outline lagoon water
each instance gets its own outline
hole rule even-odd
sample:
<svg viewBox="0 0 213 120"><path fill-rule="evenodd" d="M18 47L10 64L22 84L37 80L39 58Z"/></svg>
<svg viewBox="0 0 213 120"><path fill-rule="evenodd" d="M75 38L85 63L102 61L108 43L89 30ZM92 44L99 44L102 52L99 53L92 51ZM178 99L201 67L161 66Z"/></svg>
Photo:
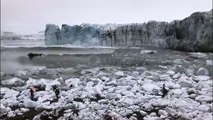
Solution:
<svg viewBox="0 0 213 120"><path fill-rule="evenodd" d="M191 53L185 52L175 51L166 49L162 49L150 47L146 47L136 48L134 47L130 48L97 46L78 46L74 45L54 46L45 46L43 40L1 40L1 71L5 73L14 73L20 70L36 68L42 67L49 68L71 68L69 67L75 68L80 66L84 66L88 68L109 66L113 67L114 66L118 66L127 69L131 70L131 68L138 67L142 66L151 69L165 69L166 67L177 66L183 67L183 69L177 69L184 73L184 69L187 68L199 69L200 67L204 67L211 71L211 67L206 64L206 60L210 60L212 57L212 53L198 53L198 55L204 55L196 58L196 55L191 56ZM29 53L43 54L43 56L34 57L31 61L28 56ZM153 50L157 52L151 53L141 53L145 50Z"/></svg>

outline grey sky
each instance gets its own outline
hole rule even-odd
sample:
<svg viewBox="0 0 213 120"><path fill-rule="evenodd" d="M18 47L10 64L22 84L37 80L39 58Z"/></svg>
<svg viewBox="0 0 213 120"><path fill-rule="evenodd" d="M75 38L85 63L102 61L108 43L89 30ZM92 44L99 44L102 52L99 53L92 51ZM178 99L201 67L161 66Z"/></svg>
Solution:
<svg viewBox="0 0 213 120"><path fill-rule="evenodd" d="M182 19L190 15L191 13L199 11L209 11L212 7L212 0L1 0L1 29L18 33L35 33L39 31L44 30L46 23L52 23L60 25L65 23L71 25L85 23L96 23L100 24L111 23L142 23L151 20L166 21L170 21L176 19Z"/></svg>

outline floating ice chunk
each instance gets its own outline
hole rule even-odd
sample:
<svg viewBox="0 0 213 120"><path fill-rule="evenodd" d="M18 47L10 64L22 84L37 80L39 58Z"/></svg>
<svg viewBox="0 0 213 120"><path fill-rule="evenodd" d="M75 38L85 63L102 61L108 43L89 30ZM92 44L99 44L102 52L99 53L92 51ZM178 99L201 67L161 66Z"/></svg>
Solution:
<svg viewBox="0 0 213 120"><path fill-rule="evenodd" d="M58 79L53 80L41 79L37 81L39 82L39 84L43 86L47 86L45 88L45 90L49 90L52 89L52 86L57 85L58 86L62 84L58 81Z"/></svg>
<svg viewBox="0 0 213 120"><path fill-rule="evenodd" d="M33 86L45 86L45 90L49 90L52 89L52 86L57 85L61 85L61 84L58 80L60 79L51 80L43 79L35 80L37 79L28 78L30 79L26 82L26 86L28 87Z"/></svg>
<svg viewBox="0 0 213 120"><path fill-rule="evenodd" d="M190 69L186 69L186 72L185 72L187 76L193 76L194 74L194 70Z"/></svg>
<svg viewBox="0 0 213 120"><path fill-rule="evenodd" d="M5 86L20 86L24 85L24 81L20 79L15 77L15 78L8 79L3 81L1 81L1 84Z"/></svg>
<svg viewBox="0 0 213 120"><path fill-rule="evenodd" d="M39 113L38 115L34 116L33 120L42 120L40 119L41 115Z"/></svg>
<svg viewBox="0 0 213 120"><path fill-rule="evenodd" d="M170 93L176 96L180 96L183 92L182 89L174 89L173 91L172 89Z"/></svg>
<svg viewBox="0 0 213 120"><path fill-rule="evenodd" d="M35 98L39 97L38 98L37 102L41 102L40 103L47 101L53 100L55 98L55 94L52 90L51 92L45 91L39 91L41 92L37 92L35 95Z"/></svg>
<svg viewBox="0 0 213 120"><path fill-rule="evenodd" d="M151 101L152 105L158 107L165 107L170 104L170 101L163 99L159 99Z"/></svg>
<svg viewBox="0 0 213 120"><path fill-rule="evenodd" d="M189 94L196 93L197 93L197 90L194 88L189 88L188 91Z"/></svg>
<svg viewBox="0 0 213 120"><path fill-rule="evenodd" d="M19 105L19 101L17 101L16 97L10 97L12 98L2 99L2 104L8 107L9 106L10 107L14 106L18 106Z"/></svg>
<svg viewBox="0 0 213 120"><path fill-rule="evenodd" d="M207 58L207 54L206 53L196 52L191 52L190 55L191 57L198 58Z"/></svg>
<svg viewBox="0 0 213 120"><path fill-rule="evenodd" d="M55 79L55 78L59 77L59 73L55 70L48 70L46 74L49 78Z"/></svg>
<svg viewBox="0 0 213 120"><path fill-rule="evenodd" d="M196 98L197 101L204 102L213 102L213 100L212 96L200 95L199 94Z"/></svg>
<svg viewBox="0 0 213 120"><path fill-rule="evenodd" d="M199 90L201 90L203 88L208 88L212 86L212 82L203 81L199 81L196 85L195 88Z"/></svg>
<svg viewBox="0 0 213 120"><path fill-rule="evenodd" d="M132 76L137 77L141 74L137 71L133 71L132 74Z"/></svg>
<svg viewBox="0 0 213 120"><path fill-rule="evenodd" d="M106 99L102 99L98 101L98 103L103 104L108 104L109 102L110 101Z"/></svg>
<svg viewBox="0 0 213 120"><path fill-rule="evenodd" d="M197 94L193 94L195 93L191 94L190 93L189 98L194 99L196 98Z"/></svg>
<svg viewBox="0 0 213 120"><path fill-rule="evenodd" d="M160 90L160 86L159 88L157 85L150 83L146 83L142 85L142 88L144 91L151 92L154 90Z"/></svg>
<svg viewBox="0 0 213 120"><path fill-rule="evenodd" d="M144 112L146 111L140 110L140 114L143 116L145 116L149 113Z"/></svg>
<svg viewBox="0 0 213 120"><path fill-rule="evenodd" d="M179 84L174 84L173 88L172 86L173 89L177 89L181 87Z"/></svg>
<svg viewBox="0 0 213 120"><path fill-rule="evenodd" d="M160 118L159 117L147 115L147 116L144 117L144 120L159 120Z"/></svg>
<svg viewBox="0 0 213 120"><path fill-rule="evenodd" d="M124 76L124 72L122 71L118 71L114 73L114 75L119 76Z"/></svg>
<svg viewBox="0 0 213 120"><path fill-rule="evenodd" d="M78 86L80 82L80 79L78 78L71 78L67 80L65 80L65 84L69 87L71 86L75 87L79 87Z"/></svg>
<svg viewBox="0 0 213 120"><path fill-rule="evenodd" d="M109 77L103 76L100 78L104 81L109 81L111 79Z"/></svg>
<svg viewBox="0 0 213 120"><path fill-rule="evenodd" d="M15 112L13 111L9 111L7 115L7 117L11 118L14 117L15 117Z"/></svg>
<svg viewBox="0 0 213 120"><path fill-rule="evenodd" d="M10 91L10 89L6 87L0 87L0 92L1 90L0 94L4 95L8 92L6 91Z"/></svg>
<svg viewBox="0 0 213 120"><path fill-rule="evenodd" d="M141 50L140 54L153 54L158 52L155 50Z"/></svg>
<svg viewBox="0 0 213 120"><path fill-rule="evenodd" d="M136 70L142 73L145 71L147 71L147 68L145 67L136 67Z"/></svg>
<svg viewBox="0 0 213 120"><path fill-rule="evenodd" d="M17 71L19 72L15 73L15 77L16 76L23 79L27 79L29 76L29 74L26 74L29 72L25 71Z"/></svg>
<svg viewBox="0 0 213 120"><path fill-rule="evenodd" d="M94 83L93 81L89 81L88 83L87 81L87 87L93 87Z"/></svg>
<svg viewBox="0 0 213 120"><path fill-rule="evenodd" d="M23 112L28 112L30 110L27 108L21 108L19 109Z"/></svg>
<svg viewBox="0 0 213 120"><path fill-rule="evenodd" d="M210 106L202 104L203 105L198 106L198 108L197 109L204 112L208 112L210 110Z"/></svg>
<svg viewBox="0 0 213 120"><path fill-rule="evenodd" d="M209 71L205 68L202 67L198 69L200 70L197 71L197 75L201 75L208 76L209 75Z"/></svg>
<svg viewBox="0 0 213 120"><path fill-rule="evenodd" d="M45 102L47 103L38 104L35 108L36 111L48 110L52 109L52 107L49 102Z"/></svg>
<svg viewBox="0 0 213 120"><path fill-rule="evenodd" d="M5 75L3 72L0 72L1 78Z"/></svg>
<svg viewBox="0 0 213 120"><path fill-rule="evenodd" d="M38 104L38 103L33 101L29 99L24 99L24 107L27 108L35 108Z"/></svg>
<svg viewBox="0 0 213 120"><path fill-rule="evenodd" d="M135 96L133 92L129 91L122 91L121 94L128 97L134 97Z"/></svg>
<svg viewBox="0 0 213 120"><path fill-rule="evenodd" d="M182 88L183 87L192 87L194 82L193 82L191 78L187 77L186 75L182 75L178 80L178 84L180 84Z"/></svg>
<svg viewBox="0 0 213 120"><path fill-rule="evenodd" d="M165 85L169 88L174 89L175 83L171 81L168 81L168 83L167 81ZM162 86L163 86L163 85L162 84Z"/></svg>
<svg viewBox="0 0 213 120"><path fill-rule="evenodd" d="M3 115L8 113L10 110L10 108L6 107L2 104L0 104L0 114L4 114Z"/></svg>
<svg viewBox="0 0 213 120"><path fill-rule="evenodd" d="M175 79L177 79L182 76L181 75L180 73L176 73L175 76L174 74L172 78Z"/></svg>
<svg viewBox="0 0 213 120"><path fill-rule="evenodd" d="M210 66L212 66L213 65L213 61L211 60L206 60L206 64Z"/></svg>
<svg viewBox="0 0 213 120"><path fill-rule="evenodd" d="M21 115L23 114L21 110L20 109L16 109L14 112L16 113L14 114Z"/></svg>
<svg viewBox="0 0 213 120"><path fill-rule="evenodd" d="M210 77L208 76L195 76L194 75L193 80L197 82L200 81L205 81L210 80Z"/></svg>
<svg viewBox="0 0 213 120"><path fill-rule="evenodd" d="M116 80L113 80L108 82L107 81L106 85L111 86L116 85L117 84Z"/></svg>
<svg viewBox="0 0 213 120"><path fill-rule="evenodd" d="M167 117L168 115L168 113L167 112L163 110L159 110L158 113L160 116L164 116Z"/></svg>
<svg viewBox="0 0 213 120"><path fill-rule="evenodd" d="M148 78L155 81L159 81L161 76L160 75L156 73L152 73L151 76L147 76L147 78Z"/></svg>
<svg viewBox="0 0 213 120"><path fill-rule="evenodd" d="M186 60L182 59L175 59L173 62L173 63L177 64L181 64L188 63L186 64L190 63Z"/></svg>
<svg viewBox="0 0 213 120"><path fill-rule="evenodd" d="M171 75L164 74L162 75L160 75L160 80L163 81L172 81L173 79L169 76Z"/></svg>
<svg viewBox="0 0 213 120"><path fill-rule="evenodd" d="M97 84L94 88L97 94L98 93L100 95L104 94L102 93L104 86L101 84Z"/></svg>
<svg viewBox="0 0 213 120"><path fill-rule="evenodd" d="M149 116L154 117L155 117L157 116L156 112L151 112L149 115Z"/></svg>
<svg viewBox="0 0 213 120"><path fill-rule="evenodd" d="M203 120L212 120L213 119L212 114L213 113L204 113L202 117Z"/></svg>
<svg viewBox="0 0 213 120"><path fill-rule="evenodd" d="M9 98L16 98L17 95L18 97L19 93L20 92L10 89L9 89L4 96L4 98L8 99Z"/></svg>
<svg viewBox="0 0 213 120"><path fill-rule="evenodd" d="M26 82L26 85L27 87L32 86L38 86L42 84L43 83L38 82L40 81L32 78L28 78L30 79Z"/></svg>
<svg viewBox="0 0 213 120"><path fill-rule="evenodd" d="M175 71L171 70L168 70L166 73L170 75L175 75Z"/></svg>

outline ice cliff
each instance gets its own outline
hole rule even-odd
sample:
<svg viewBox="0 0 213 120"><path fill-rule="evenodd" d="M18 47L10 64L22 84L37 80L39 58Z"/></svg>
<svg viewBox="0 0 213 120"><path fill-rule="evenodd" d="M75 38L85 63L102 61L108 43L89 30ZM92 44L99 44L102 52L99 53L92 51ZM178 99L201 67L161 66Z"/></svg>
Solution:
<svg viewBox="0 0 213 120"><path fill-rule="evenodd" d="M88 44L110 46L138 46L136 47L145 46L152 46L173 49L187 51L194 51L213 52L212 26L212 10L207 12L198 12L194 13L190 16L182 20L176 20L169 23L167 22L163 22L151 21L147 23L139 24L114 25L110 24L106 25L98 25L86 24L70 26L68 25L62 25L61 29L56 25L50 24L46 25L45 35L46 45L71 44Z"/></svg>

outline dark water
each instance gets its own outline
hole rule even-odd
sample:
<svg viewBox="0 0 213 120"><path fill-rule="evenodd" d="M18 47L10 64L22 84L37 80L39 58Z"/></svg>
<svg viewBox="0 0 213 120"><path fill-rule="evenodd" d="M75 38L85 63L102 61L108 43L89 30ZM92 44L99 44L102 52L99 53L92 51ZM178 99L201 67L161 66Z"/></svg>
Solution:
<svg viewBox="0 0 213 120"><path fill-rule="evenodd" d="M143 66L151 69L156 68L160 66L170 66L174 65L174 59L182 59L186 61L181 65L184 67L189 67L193 65L198 67L202 66L211 69L210 67L206 66L206 60L212 58L212 54L208 55L207 53L208 58L194 58L189 55L189 53L185 52L174 51L166 49L160 49L147 47L139 48L133 48L129 49L125 48L77 48L53 47L34 47L30 48L22 47L17 48L1 48L1 71L7 73L13 73L19 70L34 68L38 67L55 68L68 68L73 67L73 68L77 67L81 65L87 66L88 68L105 66L111 66L132 67ZM141 50L145 50L143 49L156 50L158 53L148 54L140 54ZM44 54L43 56L39 56L35 57L31 60L29 58L27 53L31 53Z"/></svg>

